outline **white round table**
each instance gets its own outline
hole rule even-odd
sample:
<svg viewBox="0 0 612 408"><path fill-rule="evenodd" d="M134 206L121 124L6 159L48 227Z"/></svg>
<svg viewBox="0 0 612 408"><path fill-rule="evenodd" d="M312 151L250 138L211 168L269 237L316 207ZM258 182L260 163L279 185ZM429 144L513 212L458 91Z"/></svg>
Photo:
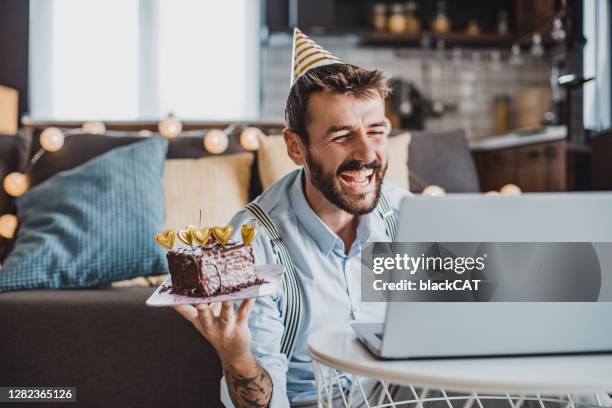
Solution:
<svg viewBox="0 0 612 408"><path fill-rule="evenodd" d="M552 400L542 396L553 394L555 402L562 402L569 407L577 405L580 399L572 397L578 393L590 393L597 405L609 405L600 398L608 399L605 391L612 392L612 354L523 357L439 359L421 360L396 360L392 361L376 359L357 339L350 327L343 329L326 329L313 333L308 340L309 352L313 360L317 382L320 393L319 406L325 403L331 403L329 391L334 384L338 384L341 373L357 377L365 377L381 381L385 388L388 383L426 389L441 389L446 397L446 391L465 392L471 397L464 401L475 400L480 407L483 393L509 400L511 408L521 404L523 400L540 399L544 402ZM420 402L416 392L414 402ZM398 402L390 405L388 401L386 406L395 406ZM324 367L329 370L326 375Z"/></svg>

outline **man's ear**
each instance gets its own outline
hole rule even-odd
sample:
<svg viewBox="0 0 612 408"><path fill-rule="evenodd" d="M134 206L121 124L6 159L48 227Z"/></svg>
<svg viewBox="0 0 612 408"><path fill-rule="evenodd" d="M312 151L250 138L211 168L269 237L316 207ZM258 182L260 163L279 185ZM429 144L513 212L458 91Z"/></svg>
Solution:
<svg viewBox="0 0 612 408"><path fill-rule="evenodd" d="M286 127L283 131L283 136L286 144L287 150L288 155L296 165L300 166L304 165L306 148L300 136L291 130Z"/></svg>

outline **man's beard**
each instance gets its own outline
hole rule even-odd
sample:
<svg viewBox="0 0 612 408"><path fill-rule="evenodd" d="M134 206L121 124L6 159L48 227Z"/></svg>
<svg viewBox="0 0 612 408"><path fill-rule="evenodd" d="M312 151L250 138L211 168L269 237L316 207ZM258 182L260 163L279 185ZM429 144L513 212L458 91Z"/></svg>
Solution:
<svg viewBox="0 0 612 408"><path fill-rule="evenodd" d="M369 213L375 209L378 203L380 197L382 182L388 166L387 163L383 164L377 160L367 163L360 161L352 160L342 163L335 174L325 173L320 165L314 160L309 152L306 153L306 163L310 172L310 179L313 186L323 194L325 198L340 209L353 215L363 215ZM365 202L367 195L372 193L361 194L353 197L348 197L343 193L338 180L341 173L345 171L359 170L364 168L373 170L371 177L374 177L375 186L374 197L369 203Z"/></svg>

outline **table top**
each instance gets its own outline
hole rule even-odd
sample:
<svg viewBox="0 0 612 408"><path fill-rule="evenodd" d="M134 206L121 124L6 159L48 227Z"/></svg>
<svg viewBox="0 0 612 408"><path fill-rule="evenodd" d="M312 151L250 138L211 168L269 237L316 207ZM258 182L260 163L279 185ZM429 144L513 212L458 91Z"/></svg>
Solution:
<svg viewBox="0 0 612 408"><path fill-rule="evenodd" d="M552 393L612 391L612 354L523 357L441 359L417 360L378 360L359 342L349 326L344 329L326 329L313 333L308 340L309 353L314 360L323 365L346 372L386 381L392 383L467 392L518 393Z"/></svg>

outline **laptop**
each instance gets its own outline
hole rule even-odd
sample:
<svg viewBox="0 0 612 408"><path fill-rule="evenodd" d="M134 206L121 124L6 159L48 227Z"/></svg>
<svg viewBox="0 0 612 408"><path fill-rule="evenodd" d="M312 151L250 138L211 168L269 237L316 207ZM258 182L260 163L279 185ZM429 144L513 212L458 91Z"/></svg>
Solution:
<svg viewBox="0 0 612 408"><path fill-rule="evenodd" d="M360 340L375 356L385 359L402 359L528 355L604 352L612 352L612 302L404 302L388 302L384 323L353 322L352 327ZM612 243L612 193L535 193L518 196L490 196L471 194L455 194L443 197L410 196L401 203L397 242L591 242ZM602 273L601 286L609 290L612 284L607 277L612 269L612 253L598 254Z"/></svg>

